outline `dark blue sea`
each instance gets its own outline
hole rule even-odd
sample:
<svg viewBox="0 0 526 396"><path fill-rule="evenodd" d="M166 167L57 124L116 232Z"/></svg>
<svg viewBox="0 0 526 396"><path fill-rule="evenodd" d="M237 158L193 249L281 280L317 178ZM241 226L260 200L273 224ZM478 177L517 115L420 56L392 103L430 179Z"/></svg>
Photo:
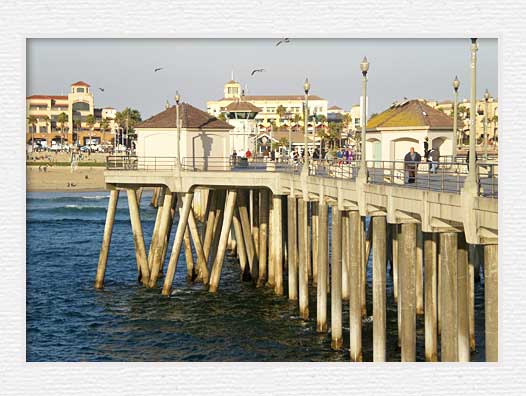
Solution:
<svg viewBox="0 0 526 396"><path fill-rule="evenodd" d="M200 284L187 283L184 250L180 255L171 298L162 297L159 289L149 290L138 283L133 242L125 193L120 196L107 267L104 291L97 291L93 287L104 225L108 196L107 192L90 193L27 193L27 288L26 309L27 331L26 357L28 361L349 361L348 304L344 301L344 350L332 351L330 347L330 334L316 334L316 291L311 287L310 302L310 319L306 321L299 319L297 306L285 297L276 297L271 289L254 287L252 283L240 281L239 264L230 256L223 267L218 294L211 294ZM393 302L391 280L388 275L387 360L399 361L400 355L397 345L396 307ZM483 285L476 284L476 334L477 350L471 360L484 361ZM149 205L152 195L144 192L141 204L141 217L147 250L157 212ZM372 322L365 321L363 325L363 355L365 361L372 361ZM417 360L424 360L424 330L423 315L417 318ZM371 296L371 273L368 273L368 314L372 315ZM176 228L174 224L171 242ZM330 328L330 306L328 309Z"/></svg>

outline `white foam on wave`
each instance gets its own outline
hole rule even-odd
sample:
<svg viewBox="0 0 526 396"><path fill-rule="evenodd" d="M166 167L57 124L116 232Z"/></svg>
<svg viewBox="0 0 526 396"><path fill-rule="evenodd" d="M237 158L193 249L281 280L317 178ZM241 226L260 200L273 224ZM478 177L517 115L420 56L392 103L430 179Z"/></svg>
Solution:
<svg viewBox="0 0 526 396"><path fill-rule="evenodd" d="M101 200L104 199L109 198L109 195L96 195L94 196L81 196L82 199Z"/></svg>

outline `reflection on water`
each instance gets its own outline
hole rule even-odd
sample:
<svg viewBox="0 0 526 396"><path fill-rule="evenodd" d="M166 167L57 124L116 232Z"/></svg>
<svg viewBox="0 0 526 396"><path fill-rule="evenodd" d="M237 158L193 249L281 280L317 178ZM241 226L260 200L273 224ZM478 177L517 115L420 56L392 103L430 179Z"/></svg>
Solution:
<svg viewBox="0 0 526 396"><path fill-rule="evenodd" d="M112 239L104 290L96 292L93 286L104 224L108 193L29 193L27 204L27 361L318 361L348 361L348 304L344 301L344 351L330 350L330 334L316 334L316 292L310 289L310 320L304 321L299 318L296 304L266 288L256 289L250 282L240 282L239 265L230 257L223 267L218 294L210 294L199 284L187 283L183 250L180 256L172 297L163 299L159 290L148 290L137 283L135 257L125 195L121 194ZM393 303L390 280L388 276L387 355L389 360L400 360L397 345L396 308ZM476 328L478 351L472 355L472 360L483 360L483 288L476 285ZM148 205L150 198L145 192L142 202L141 217L148 248L156 211ZM364 360L372 361L372 323L363 323ZM417 360L424 360L423 316L417 319ZM368 314L372 314L370 281L372 276L368 273Z"/></svg>

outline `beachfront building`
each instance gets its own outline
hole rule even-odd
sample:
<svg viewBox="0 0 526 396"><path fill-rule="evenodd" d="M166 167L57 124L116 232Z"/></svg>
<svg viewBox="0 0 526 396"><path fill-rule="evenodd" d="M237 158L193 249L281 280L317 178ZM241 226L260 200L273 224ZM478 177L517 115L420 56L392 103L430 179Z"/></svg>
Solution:
<svg viewBox="0 0 526 396"><path fill-rule="evenodd" d="M498 141L498 98L489 97L488 102L488 118L487 131L489 144L493 146L493 143ZM459 101L458 106L459 128L464 144L468 144L469 137L470 107L470 103L469 99L464 99ZM476 101L476 129L477 143L481 144L484 137L485 102L484 98ZM448 100L442 101L425 101L428 105L452 117L453 115L453 101Z"/></svg>
<svg viewBox="0 0 526 396"><path fill-rule="evenodd" d="M104 143L111 144L116 126L115 122L116 110L112 108L95 108L94 97L90 89L90 85L82 81L78 81L70 85L70 92L66 95L31 95L26 98L26 142L30 144L33 137L36 144L42 147L51 147L62 143L83 145ZM94 117L94 125L89 125L90 115ZM102 123L105 119L108 123Z"/></svg>
<svg viewBox="0 0 526 396"><path fill-rule="evenodd" d="M219 119L187 103L180 103L179 108L180 130L180 138L179 142L181 163L186 166L198 167L213 163L214 158L225 158L231 155L230 137L229 133L234 127L226 122ZM135 126L135 131L137 135L136 148L137 157L153 158L157 156L160 166L163 156L167 162L176 157L177 137L177 106L172 106L140 123Z"/></svg>
<svg viewBox="0 0 526 396"><path fill-rule="evenodd" d="M304 95L243 95L240 83L232 79L224 85L224 91L222 99L207 101L207 111L212 115L217 117L226 111L226 107L243 96L243 100L251 103L255 106L262 110L255 117L256 123L261 129L269 126L273 124L277 126L301 123L302 124L304 100ZM315 95L309 95L308 100L309 114L318 116L322 115L327 117L327 108L328 104L327 100Z"/></svg>
<svg viewBox="0 0 526 396"><path fill-rule="evenodd" d="M424 152L424 140L428 139L429 148L437 148L442 156L452 155L453 133L453 119L449 115L428 105L424 100L406 100L395 103L383 112L372 117L367 124L366 159L371 160L397 161L403 159L405 155L412 147L423 156Z"/></svg>

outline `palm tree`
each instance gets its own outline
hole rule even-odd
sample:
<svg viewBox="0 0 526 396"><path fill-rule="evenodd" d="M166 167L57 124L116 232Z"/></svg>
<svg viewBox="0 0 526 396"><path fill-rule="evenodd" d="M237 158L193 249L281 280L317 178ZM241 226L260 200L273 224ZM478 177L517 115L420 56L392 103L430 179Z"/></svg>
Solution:
<svg viewBox="0 0 526 396"><path fill-rule="evenodd" d="M296 125L300 122L302 118L300 114L295 114L293 120Z"/></svg>
<svg viewBox="0 0 526 396"><path fill-rule="evenodd" d="M334 149L335 143L336 140L340 139L340 132L338 124L333 122L330 122L329 125L329 139L332 144L332 149Z"/></svg>
<svg viewBox="0 0 526 396"><path fill-rule="evenodd" d="M283 118L286 113L286 110L284 106L283 105L279 105L276 110L277 115L278 113L280 125Z"/></svg>
<svg viewBox="0 0 526 396"><path fill-rule="evenodd" d="M37 122L37 118L33 115L29 115L27 118L28 124L31 128L31 144L32 150L34 147L34 135Z"/></svg>
<svg viewBox="0 0 526 396"><path fill-rule="evenodd" d="M352 121L352 117L350 113L345 113L342 118L343 126L346 130L348 130L350 125L351 125Z"/></svg>
<svg viewBox="0 0 526 396"><path fill-rule="evenodd" d="M68 120L68 116L65 114L67 113L61 112L57 117L57 121L60 125L61 129L61 145L63 145L64 131L64 125Z"/></svg>
<svg viewBox="0 0 526 396"><path fill-rule="evenodd" d="M100 128L102 135L102 139L101 139L104 144L105 141L105 132L109 127L109 123L108 119L102 119L100 123Z"/></svg>
<svg viewBox="0 0 526 396"><path fill-rule="evenodd" d="M126 126L127 136L134 135L134 128L138 123L142 121L141 115L138 110L127 107L120 112L117 112L116 116L116 120L117 124L121 127Z"/></svg>
<svg viewBox="0 0 526 396"><path fill-rule="evenodd" d="M86 124L88 125L89 129L89 146L91 146L92 142L92 133L96 120L94 116L95 115L89 114L86 118Z"/></svg>

